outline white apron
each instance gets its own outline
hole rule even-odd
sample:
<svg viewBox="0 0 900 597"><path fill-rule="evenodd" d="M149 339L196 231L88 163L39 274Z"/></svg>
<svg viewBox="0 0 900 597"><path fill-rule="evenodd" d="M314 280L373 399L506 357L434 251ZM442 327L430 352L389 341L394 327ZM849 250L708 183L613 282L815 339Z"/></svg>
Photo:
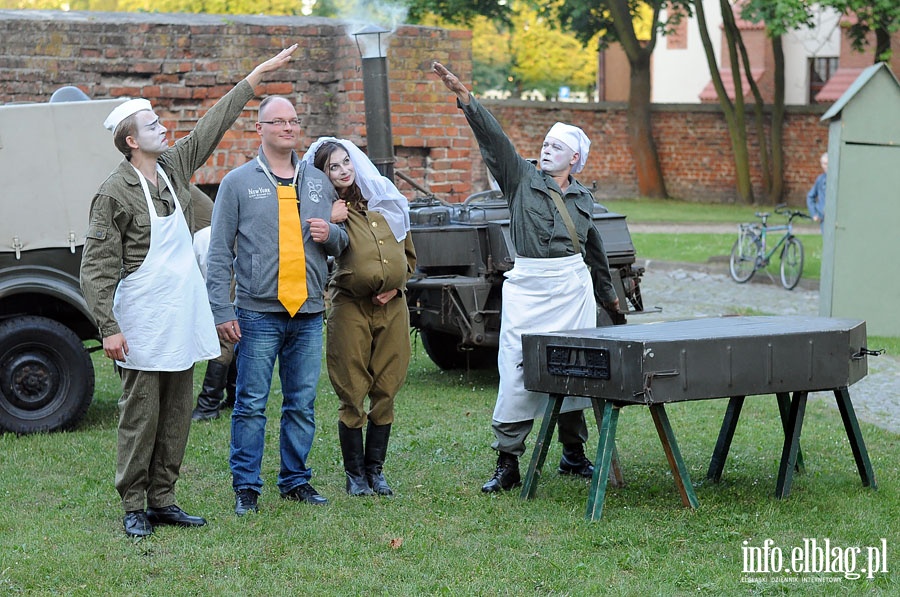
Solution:
<svg viewBox="0 0 900 597"><path fill-rule="evenodd" d="M506 273L502 291L501 329L499 343L498 365L500 373L498 396L493 415L494 420L503 423L510 423L536 419L544 414L548 401L547 394L528 391L524 388L522 341L522 333L536 333L596 327L596 308L591 277L582 257L578 255L560 258L525 258L517 256L513 269ZM562 413L591 407L588 398L567 398L563 403Z"/></svg>
<svg viewBox="0 0 900 597"><path fill-rule="evenodd" d="M123 368L150 371L187 371L195 362L217 358L220 354L219 342L205 286L193 252L191 236L173 187L161 167L157 166L158 175L171 191L175 205L174 213L165 217L158 216L152 202L147 182L143 175L136 169L147 204L150 218L150 246L147 256L138 269L119 283L114 297L113 314L127 342L129 351L124 361L115 361Z"/></svg>

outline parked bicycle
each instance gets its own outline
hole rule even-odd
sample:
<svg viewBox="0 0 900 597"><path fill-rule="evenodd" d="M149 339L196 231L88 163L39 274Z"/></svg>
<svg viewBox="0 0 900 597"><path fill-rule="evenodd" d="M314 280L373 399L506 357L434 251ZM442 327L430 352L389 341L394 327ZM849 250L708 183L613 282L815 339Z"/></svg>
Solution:
<svg viewBox="0 0 900 597"><path fill-rule="evenodd" d="M787 223L782 225L768 225L770 214L765 212L758 212L754 215L762 221L758 222L744 223L739 225L738 237L733 246L730 258L730 273L735 282L744 283L751 279L757 270L766 268L777 251L780 259L780 277L782 286L786 289L790 290L796 287L801 278L804 264L804 249L802 243L793 233L793 221L797 218L810 218L805 212L789 209L783 205L775 207L775 213L787 217ZM783 234L771 249L767 248L767 233L783 231Z"/></svg>

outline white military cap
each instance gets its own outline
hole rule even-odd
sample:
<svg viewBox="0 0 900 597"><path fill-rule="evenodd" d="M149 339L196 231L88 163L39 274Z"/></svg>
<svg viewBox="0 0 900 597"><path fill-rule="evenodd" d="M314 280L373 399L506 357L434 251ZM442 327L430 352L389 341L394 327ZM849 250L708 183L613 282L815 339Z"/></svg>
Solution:
<svg viewBox="0 0 900 597"><path fill-rule="evenodd" d="M103 124L106 129L114 132L121 121L138 112L144 110L152 110L151 104L147 99L139 98L137 99L131 99L117 106L107 117Z"/></svg>

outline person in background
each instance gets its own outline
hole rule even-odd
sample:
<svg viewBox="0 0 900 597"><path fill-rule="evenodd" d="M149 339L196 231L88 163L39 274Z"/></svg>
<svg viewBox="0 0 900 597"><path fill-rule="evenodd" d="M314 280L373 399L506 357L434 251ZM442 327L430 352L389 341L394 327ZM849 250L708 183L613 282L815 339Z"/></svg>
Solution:
<svg viewBox="0 0 900 597"><path fill-rule="evenodd" d="M205 421L219 418L221 410L233 405L236 375L236 369L234 361L234 345L220 339L220 356L207 362L206 369L200 392L197 397L197 402L191 417L193 421ZM204 280L206 281L207 263L213 202L201 189L192 184L190 189L194 204L195 220L199 230L194 234L193 249Z"/></svg>
<svg viewBox="0 0 900 597"><path fill-rule="evenodd" d="M235 500L235 513L239 516L258 511L258 499L262 490L261 467L265 440L266 410L276 358L279 363L282 398L280 426L280 468L277 484L282 498L321 506L328 502L310 484L312 472L307 463L315 431L314 405L321 366L323 336L324 290L327 273L327 256L338 256L349 244L344 225L329 222L337 195L327 176L300 159L295 151L301 136L300 122L293 103L284 97L270 96L260 103L256 130L262 142L256 158L225 175L218 191L213 211L207 277L209 300L220 339L237 345L236 401L232 413L230 463ZM230 290L233 277L236 284L233 303Z"/></svg>
<svg viewBox="0 0 900 597"><path fill-rule="evenodd" d="M511 489L521 483L518 459L524 452L526 438L536 418L546 410L547 396L524 389L521 334L597 326L597 301L609 310L618 311L618 301L600 236L593 222L593 195L571 175L580 172L587 160L590 141L580 128L557 122L543 139L538 168L519 154L494 117L445 66L435 61L433 71L454 95L478 142L482 156L508 202L510 213L510 233L516 253L513 269L506 273L502 291L502 307L498 362L500 381L492 423L498 460L493 476L483 485L482 492L491 493ZM564 448L558 472L585 477L593 476L593 466L583 451L588 432L583 412L590 402L583 398L567 398L558 420L559 438Z"/></svg>
<svg viewBox="0 0 900 597"><path fill-rule="evenodd" d="M201 118L192 132L170 147L165 127L147 99L132 99L116 107L103 122L125 159L101 185L93 199L79 278L88 308L98 325L105 355L115 362L124 389L118 405L116 484L125 513L123 521L125 533L132 538L150 535L155 525L201 526L207 523L202 517L189 515L176 505L175 488L187 444L193 400L193 368L195 362L219 356L219 346L201 275L192 250L191 232L196 229L188 180L203 165L252 97L264 74L285 66L296 49L296 44L256 67Z"/></svg>
<svg viewBox="0 0 900 597"><path fill-rule="evenodd" d="M416 257L410 231L408 202L389 179L381 175L365 154L350 141L326 137L317 139L303 158L326 174L349 210L346 227L351 243L337 259L330 285L331 310L328 318L326 356L329 378L340 400L338 430L346 477L346 492L355 496L378 494L388 496L394 493L382 474L394 415L395 398L405 380L410 360L409 313L404 295L406 283L415 270ZM370 406L365 408L366 396Z"/></svg>
<svg viewBox="0 0 900 597"><path fill-rule="evenodd" d="M822 173L817 176L812 187L806 196L808 210L812 219L820 225L820 231L823 227L825 211L826 186L828 163L828 153L823 153L820 157L820 165L822 169Z"/></svg>

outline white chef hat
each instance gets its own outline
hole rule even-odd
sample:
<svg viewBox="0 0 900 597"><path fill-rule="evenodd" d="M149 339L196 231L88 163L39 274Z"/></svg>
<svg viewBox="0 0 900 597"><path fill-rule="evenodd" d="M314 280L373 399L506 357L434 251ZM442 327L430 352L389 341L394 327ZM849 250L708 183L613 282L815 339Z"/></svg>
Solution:
<svg viewBox="0 0 900 597"><path fill-rule="evenodd" d="M573 166L571 171L574 175L582 170L587 160L591 143L590 140L581 128L560 122L557 122L551 127L546 136L555 138L562 142L574 152L579 153L579 159Z"/></svg>
<svg viewBox="0 0 900 597"><path fill-rule="evenodd" d="M151 104L147 99L140 98L136 99L131 99L117 106L107 117L103 124L104 127L112 132L114 132L121 121L138 112L144 110L152 110Z"/></svg>

